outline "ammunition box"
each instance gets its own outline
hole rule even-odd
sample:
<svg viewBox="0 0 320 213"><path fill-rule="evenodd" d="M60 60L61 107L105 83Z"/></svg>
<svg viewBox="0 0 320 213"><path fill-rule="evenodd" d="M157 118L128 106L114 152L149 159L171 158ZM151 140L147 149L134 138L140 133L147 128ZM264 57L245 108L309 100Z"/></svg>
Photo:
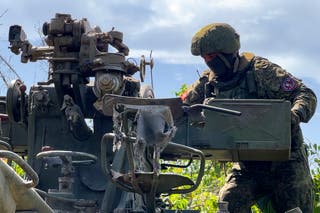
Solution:
<svg viewBox="0 0 320 213"><path fill-rule="evenodd" d="M190 121L186 120L177 125L178 129L176 136L172 142L181 143L202 150L205 154L207 158L215 159L221 161L282 161L290 159L291 133L291 117L290 110L291 106L290 102L282 100L276 100L254 99L250 100L234 99L207 99L208 105L240 111L242 114L239 116L204 110L205 120L205 124L202 128L194 126L190 126Z"/></svg>

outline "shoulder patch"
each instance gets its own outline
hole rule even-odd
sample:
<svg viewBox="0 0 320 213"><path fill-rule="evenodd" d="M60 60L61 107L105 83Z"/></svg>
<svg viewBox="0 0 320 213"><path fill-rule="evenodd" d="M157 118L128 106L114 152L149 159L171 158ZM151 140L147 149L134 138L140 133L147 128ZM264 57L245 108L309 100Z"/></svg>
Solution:
<svg viewBox="0 0 320 213"><path fill-rule="evenodd" d="M281 89L284 91L288 92L293 91L298 88L298 84L297 80L291 77L287 77L282 81L281 85Z"/></svg>

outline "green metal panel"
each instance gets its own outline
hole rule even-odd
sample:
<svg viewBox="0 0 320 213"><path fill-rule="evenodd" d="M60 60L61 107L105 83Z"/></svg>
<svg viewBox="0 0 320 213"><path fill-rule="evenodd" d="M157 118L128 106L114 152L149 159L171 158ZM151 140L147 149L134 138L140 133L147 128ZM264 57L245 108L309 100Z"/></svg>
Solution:
<svg viewBox="0 0 320 213"><path fill-rule="evenodd" d="M204 110L205 120L205 125L203 128L190 126L187 129L186 121L178 125L178 132L174 141L189 145L193 147L198 148L205 152L206 156L221 161L241 161L245 160L266 161L277 161L288 160L290 156L290 147L291 143L290 128L291 121L290 112L290 102L281 100L268 100L254 99L250 100L232 99L209 99L208 104L214 106L235 110L242 112L242 116L237 116L225 114ZM183 135L187 135L188 140L185 140Z"/></svg>

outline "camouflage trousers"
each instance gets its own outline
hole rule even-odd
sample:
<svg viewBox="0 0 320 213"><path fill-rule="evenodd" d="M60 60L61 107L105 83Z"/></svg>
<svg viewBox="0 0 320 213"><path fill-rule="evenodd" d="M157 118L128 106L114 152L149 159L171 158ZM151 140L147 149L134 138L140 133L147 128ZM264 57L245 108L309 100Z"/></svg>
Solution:
<svg viewBox="0 0 320 213"><path fill-rule="evenodd" d="M292 153L291 160L282 162L243 162L237 163L233 166L232 171L228 176L225 184L221 189L219 193L219 200L229 202L229 211L232 213L247 213L251 212L251 206L255 204L259 198L267 196L271 201L273 209L278 213L282 213L293 208L300 207L303 213L313 213L313 197L312 180L309 169L307 156L305 150L302 148Z"/></svg>

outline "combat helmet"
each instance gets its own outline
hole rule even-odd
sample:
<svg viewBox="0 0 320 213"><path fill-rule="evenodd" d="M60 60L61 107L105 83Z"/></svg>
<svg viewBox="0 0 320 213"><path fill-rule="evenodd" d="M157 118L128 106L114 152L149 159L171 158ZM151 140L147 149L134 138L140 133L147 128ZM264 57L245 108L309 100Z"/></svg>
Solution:
<svg viewBox="0 0 320 213"><path fill-rule="evenodd" d="M229 24L221 23L214 23L206 26L202 28L196 33L192 39L191 52L192 54L197 56L200 55L216 52L229 54L237 52L240 48L240 44L239 35Z"/></svg>

